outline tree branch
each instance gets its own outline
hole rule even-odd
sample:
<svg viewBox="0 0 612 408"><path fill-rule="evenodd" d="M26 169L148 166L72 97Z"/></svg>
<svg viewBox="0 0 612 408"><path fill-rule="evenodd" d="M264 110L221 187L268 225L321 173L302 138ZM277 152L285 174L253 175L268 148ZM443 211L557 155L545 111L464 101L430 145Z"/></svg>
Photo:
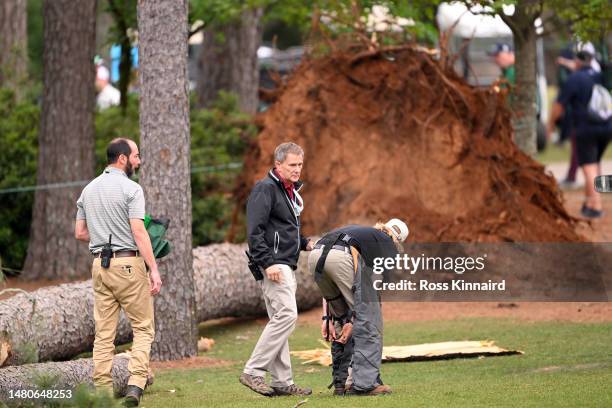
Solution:
<svg viewBox="0 0 612 408"><path fill-rule="evenodd" d="M502 20L503 21L508 25L515 36L519 37L523 43L525 39L523 34L511 17L506 15L502 13L501 13L499 14L498 14Z"/></svg>

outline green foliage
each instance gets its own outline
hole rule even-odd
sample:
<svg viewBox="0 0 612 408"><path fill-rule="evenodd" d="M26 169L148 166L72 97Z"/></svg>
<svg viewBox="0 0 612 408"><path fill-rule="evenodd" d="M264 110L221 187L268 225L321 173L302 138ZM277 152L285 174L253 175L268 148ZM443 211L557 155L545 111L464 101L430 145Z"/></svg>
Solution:
<svg viewBox="0 0 612 408"><path fill-rule="evenodd" d="M249 0L245 1L241 0L190 0L189 9L189 19L190 23L200 20L204 22L209 27L218 26L226 24L240 18L242 11L246 9L258 7L269 7L274 4L285 3L273 0Z"/></svg>
<svg viewBox="0 0 612 408"><path fill-rule="evenodd" d="M234 189L239 168L234 164L242 162L242 158L249 141L254 136L256 131L250 120L249 116L239 112L236 96L222 91L216 101L209 110L193 110L191 116L192 152L192 169L193 244L203 245L224 240L231 222L231 216L235 203L232 191Z"/></svg>
<svg viewBox="0 0 612 408"><path fill-rule="evenodd" d="M30 77L36 80L42 81L43 67L43 19L42 0L27 0L27 22L28 44L28 53Z"/></svg>
<svg viewBox="0 0 612 408"><path fill-rule="evenodd" d="M86 384L81 384L74 389L74 393L71 406L82 408L111 408L120 406L118 402L113 397L107 390L96 391Z"/></svg>
<svg viewBox="0 0 612 408"><path fill-rule="evenodd" d="M314 11L318 11L320 15L333 16L333 24L327 24L331 34L337 34L355 31L355 23L361 19L365 19L371 12L374 5L381 5L386 6L394 16L412 19L415 24L404 28L403 34L409 38L430 43L436 42L437 34L435 23L435 12L439 1L427 0L421 0L410 2L399 0L359 0L355 1L347 0L257 0L242 1L236 0L190 0L190 22L202 20L210 27L220 26L240 18L240 13L247 8L254 7L261 7L265 8L264 21L269 22L281 22L295 28L304 33L310 30Z"/></svg>
<svg viewBox="0 0 612 408"><path fill-rule="evenodd" d="M494 11L490 14L501 14L505 5L514 5L528 12L522 14L528 18L541 16L546 14L555 16L557 21L553 24L556 30L570 30L579 40L598 42L602 40L612 28L612 11L609 0L538 0L534 1L520 0L462 0L468 7L475 4L487 5Z"/></svg>
<svg viewBox="0 0 612 408"><path fill-rule="evenodd" d="M60 379L59 375L52 372L40 370L36 370L32 375L32 382L37 388L42 390L46 389L50 389L56 387Z"/></svg>
<svg viewBox="0 0 612 408"><path fill-rule="evenodd" d="M106 0L106 7L103 9L113 17L113 23L108 34L107 40L109 44L120 44L127 34L123 27L126 29L130 28L134 29L137 28L137 0Z"/></svg>
<svg viewBox="0 0 612 408"><path fill-rule="evenodd" d="M35 343L31 342L27 342L14 349L13 352L17 357L17 360L24 364L28 364L35 363L39 362L39 352L38 347ZM41 378L41 381L45 379Z"/></svg>
<svg viewBox="0 0 612 408"><path fill-rule="evenodd" d="M545 4L567 25L571 26L572 30L579 39L586 41L592 41L597 42L605 37L612 29L612 9L609 0L546 0Z"/></svg>
<svg viewBox="0 0 612 408"><path fill-rule="evenodd" d="M28 101L17 102L12 91L5 89L0 89L0 164L0 190L36 184L36 173L39 114L39 107ZM4 267L20 269L25 258L30 227L33 198L33 192L20 192L8 194L0 194L0 252L2 256Z"/></svg>

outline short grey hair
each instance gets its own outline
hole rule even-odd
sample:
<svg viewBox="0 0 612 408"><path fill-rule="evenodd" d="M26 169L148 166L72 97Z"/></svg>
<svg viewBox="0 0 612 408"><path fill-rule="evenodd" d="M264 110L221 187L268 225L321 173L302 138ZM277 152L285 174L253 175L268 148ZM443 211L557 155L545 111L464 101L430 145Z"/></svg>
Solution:
<svg viewBox="0 0 612 408"><path fill-rule="evenodd" d="M300 156L304 156L304 152L302 148L298 145L292 142L286 142L277 146L274 152L274 157L275 161L282 163L286 160L288 153L294 154Z"/></svg>

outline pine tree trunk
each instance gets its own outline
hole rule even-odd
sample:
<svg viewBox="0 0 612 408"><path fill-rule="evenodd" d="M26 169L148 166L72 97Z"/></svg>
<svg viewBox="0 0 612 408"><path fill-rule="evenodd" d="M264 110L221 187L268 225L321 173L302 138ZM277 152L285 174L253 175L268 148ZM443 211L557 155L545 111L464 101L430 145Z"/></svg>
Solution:
<svg viewBox="0 0 612 408"><path fill-rule="evenodd" d="M93 296L91 280L41 289L27 294L19 294L0 302L0 365L17 365L29 362L66 359L92 349L94 337ZM224 317L243 317L266 316L266 311L261 290L246 267L245 244L217 244L193 249L193 273L195 286L196 312L197 322ZM302 253L296 275L298 286L296 297L298 306L302 311L320 305L320 293L312 277L307 270L307 253ZM122 312L119 322L116 344L123 344L131 341L131 327ZM157 313L156 322L171 323L178 318ZM2 361L3 350L9 352L7 361ZM169 290L167 282L162 290ZM165 262L172 265L174 261Z"/></svg>
<svg viewBox="0 0 612 408"><path fill-rule="evenodd" d="M74 389L82 383L93 387L93 362L91 358L62 362L53 362L12 367L0 368L0 401L10 401L10 391L38 389L37 379L42 373L48 378L55 379L51 387L44 389L71 390L74 397ZM129 354L123 353L115 356L113 362L112 374L114 391L116 396L124 396L127 390L127 385L130 375L128 368ZM153 378L149 377L148 383L152 384ZM66 402L66 399L56 401Z"/></svg>
<svg viewBox="0 0 612 408"><path fill-rule="evenodd" d="M27 55L28 51L27 44L27 0L10 0L0 2L0 87L7 87L13 89L19 98L22 94L21 90L21 86L27 78L27 64L28 60Z"/></svg>
<svg viewBox="0 0 612 408"><path fill-rule="evenodd" d="M529 0L523 0L517 4L515 14L511 17L506 17L512 22L510 26L513 32L515 51L515 88L512 95L513 125L515 138L515 142L523 152L533 157L537 152L537 113L536 96L537 92L536 69L536 41L537 37L534 22L538 14L537 1Z"/></svg>
<svg viewBox="0 0 612 408"><path fill-rule="evenodd" d="M204 32L204 39L200 61L200 73L197 86L198 96L198 106L207 108L214 101L221 90L232 92L238 95L239 105L242 111L252 114L256 113L258 102L259 74L257 63L257 52L262 40L263 25L262 20L263 8L250 8L243 11L240 20L228 24L220 28L213 27Z"/></svg>
<svg viewBox="0 0 612 408"><path fill-rule="evenodd" d="M189 102L187 67L187 39L188 34L187 11L187 0L169 0L162 2L138 0L138 9L140 84L140 117L141 149L144 162L140 180L146 195L148 211L159 217L168 217L171 221L167 236L174 247L164 266L159 268L164 286L155 301L155 341L152 347L151 358L155 360L171 360L194 356L197 352L197 334L195 314L191 225L190 146Z"/></svg>
<svg viewBox="0 0 612 408"><path fill-rule="evenodd" d="M43 5L44 41L43 60L44 64L42 109L39 142L37 185L92 179L94 174L94 137L93 116L95 99L94 86L95 15L96 0L81 0L77 8L71 0L46 0ZM74 239L74 226L76 210L76 201L82 187L39 190L35 193L30 239L23 275L24 279L73 279L88 276L91 259L85 245Z"/></svg>

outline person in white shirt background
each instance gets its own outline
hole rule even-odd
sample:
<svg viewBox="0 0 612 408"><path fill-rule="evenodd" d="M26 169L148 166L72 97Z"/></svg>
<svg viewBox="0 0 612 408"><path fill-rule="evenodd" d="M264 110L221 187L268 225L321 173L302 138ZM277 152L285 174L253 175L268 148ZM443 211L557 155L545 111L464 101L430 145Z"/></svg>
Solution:
<svg viewBox="0 0 612 408"><path fill-rule="evenodd" d="M112 106L119 105L121 96L119 90L118 90L110 84L110 74L108 69L101 64L96 66L96 82L95 82L97 94L96 103L99 110L104 110Z"/></svg>

